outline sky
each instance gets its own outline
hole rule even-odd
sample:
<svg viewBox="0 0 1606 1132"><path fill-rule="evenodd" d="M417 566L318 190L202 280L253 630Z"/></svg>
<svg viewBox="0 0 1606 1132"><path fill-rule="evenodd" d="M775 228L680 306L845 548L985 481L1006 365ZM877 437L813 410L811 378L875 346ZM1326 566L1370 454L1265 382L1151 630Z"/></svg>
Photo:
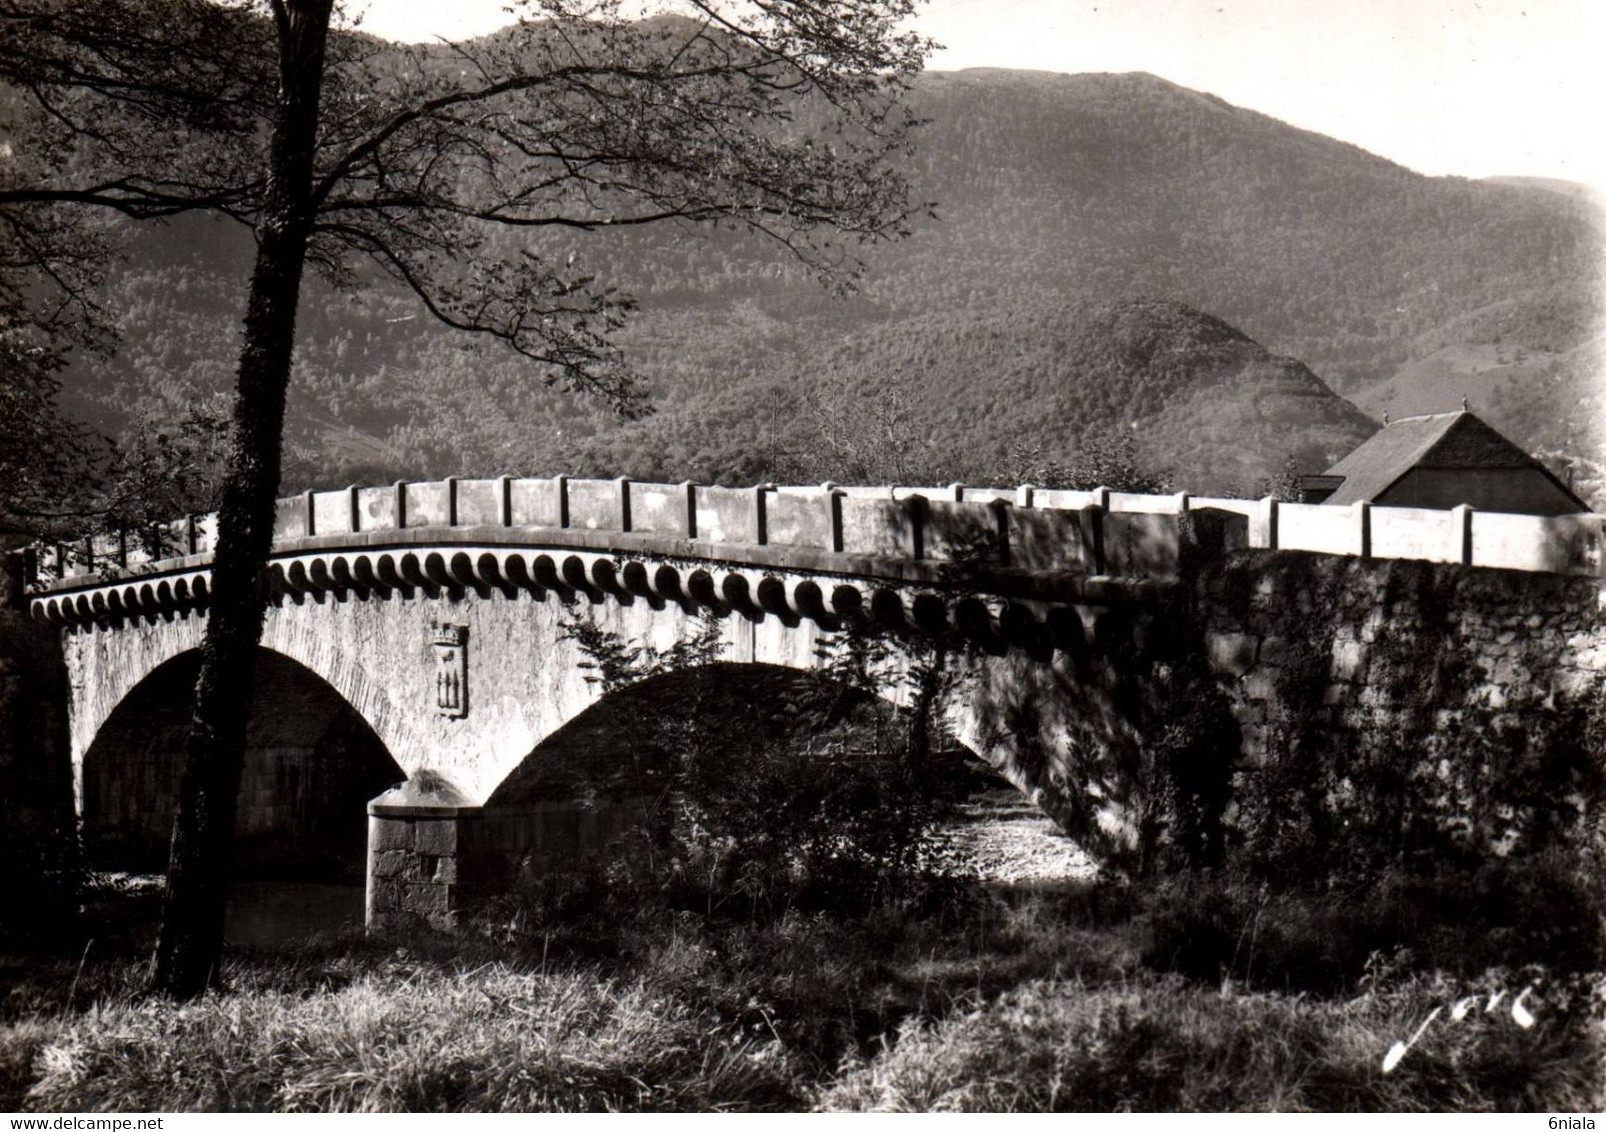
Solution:
<svg viewBox="0 0 1606 1132"><path fill-rule="evenodd" d="M957 0L927 0L915 26L945 47L930 60L933 70L988 66L1071 72L1143 71L1348 142L1427 174L1543 176L1585 182L1606 194L1606 146L1591 143L1601 134L1606 101L1606 3L1601 0ZM456 39L485 33L508 21L504 0L352 0L366 31L398 40Z"/></svg>

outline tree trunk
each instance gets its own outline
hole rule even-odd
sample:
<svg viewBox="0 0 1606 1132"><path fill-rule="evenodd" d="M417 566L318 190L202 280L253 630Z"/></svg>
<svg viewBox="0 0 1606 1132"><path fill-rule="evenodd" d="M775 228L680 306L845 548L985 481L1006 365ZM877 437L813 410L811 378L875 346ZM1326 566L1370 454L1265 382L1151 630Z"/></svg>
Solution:
<svg viewBox="0 0 1606 1132"><path fill-rule="evenodd" d="M256 648L260 640L264 607L260 580L271 546L280 473L281 437L300 286L313 219L312 192L313 162L331 0L274 0L280 60L278 109L271 140L269 180L261 218L233 411L230 452L219 513L211 581L210 606L178 812L175 819L162 926L153 967L153 989L181 998L193 997L219 982L226 892Z"/></svg>

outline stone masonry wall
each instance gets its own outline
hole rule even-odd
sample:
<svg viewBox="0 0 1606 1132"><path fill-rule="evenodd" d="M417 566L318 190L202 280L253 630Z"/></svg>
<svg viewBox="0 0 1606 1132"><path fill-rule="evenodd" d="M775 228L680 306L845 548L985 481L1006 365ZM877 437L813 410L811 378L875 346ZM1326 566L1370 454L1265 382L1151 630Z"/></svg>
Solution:
<svg viewBox="0 0 1606 1132"><path fill-rule="evenodd" d="M1197 608L1210 668L1231 688L1234 715L1244 730L1246 760L1253 762L1266 755L1266 723L1275 716L1291 663L1314 649L1327 659L1321 699L1327 724L1342 728L1373 719L1372 711L1399 712L1419 705L1427 688L1449 692L1454 683L1480 706L1518 718L1538 701L1577 700L1600 694L1606 677L1606 585L1592 579L1400 561L1373 561L1285 552L1244 551L1234 555L1199 580ZM1440 711L1457 705L1440 702Z"/></svg>
<svg viewBox="0 0 1606 1132"><path fill-rule="evenodd" d="M1606 772L1585 733L1606 692L1606 588L1599 579L1411 562L1330 557L1290 552L1239 551L1202 570L1194 590L1193 625L1199 649L1239 733L1234 797L1226 815L1242 839L1254 839L1256 820L1284 836L1289 826L1275 811L1303 805L1342 834L1346 825L1390 832L1405 847L1414 831L1436 828L1446 846L1498 853L1536 851L1599 813ZM1246 808L1257 783L1279 783L1280 795L1258 797L1263 813L1251 819Z"/></svg>

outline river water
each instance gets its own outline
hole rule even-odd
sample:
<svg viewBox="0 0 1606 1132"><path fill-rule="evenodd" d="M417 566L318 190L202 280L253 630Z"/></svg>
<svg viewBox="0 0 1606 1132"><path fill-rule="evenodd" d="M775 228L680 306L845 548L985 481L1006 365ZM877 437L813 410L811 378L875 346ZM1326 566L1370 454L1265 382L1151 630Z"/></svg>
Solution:
<svg viewBox="0 0 1606 1132"><path fill-rule="evenodd" d="M226 919L225 939L230 944L248 946L277 946L293 942L318 933L329 934L345 929L361 929L364 916L364 890L363 886L278 882L244 882L231 886Z"/></svg>

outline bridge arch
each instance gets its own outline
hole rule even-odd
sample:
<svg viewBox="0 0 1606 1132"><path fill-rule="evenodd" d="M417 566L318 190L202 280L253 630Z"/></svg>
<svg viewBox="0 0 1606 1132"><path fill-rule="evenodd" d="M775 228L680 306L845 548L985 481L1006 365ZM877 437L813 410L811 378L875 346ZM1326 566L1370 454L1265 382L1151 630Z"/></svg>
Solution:
<svg viewBox="0 0 1606 1132"><path fill-rule="evenodd" d="M370 725L334 687L306 666L266 648L258 652L236 826L234 874L241 879L310 879L351 882L362 878L365 867L366 803L405 776ZM83 756L80 779L84 844L92 864L140 872L165 869L200 661L199 653L190 649L156 666L108 714Z"/></svg>
<svg viewBox="0 0 1606 1132"><path fill-rule="evenodd" d="M861 811L887 799L884 791L866 791L870 782L903 792L913 714L908 698L892 682L853 683L827 672L764 663L718 661L649 675L596 699L532 748L480 807L481 876L499 883L522 863L539 871L564 867L588 856L616 852L609 844L627 833L666 832L677 824L677 803L688 788L694 805L709 804L728 818L751 812L754 821L824 838L837 835L830 822L855 821ZM987 777L965 743L944 728L933 730L932 770L950 783Z"/></svg>
<svg viewBox="0 0 1606 1132"><path fill-rule="evenodd" d="M74 626L66 631L64 652L74 690L70 716L71 751L82 804L83 761L109 719L142 683L173 660L195 653L203 642L207 621L204 608L126 614L117 619ZM431 748L433 736L423 734L409 703L398 695L386 672L373 670L375 649L327 632L328 608L282 603L270 608L264 622L261 651L300 664L336 693L371 728L394 759L410 773L419 768Z"/></svg>
<svg viewBox="0 0 1606 1132"><path fill-rule="evenodd" d="M450 918L458 859L486 824L484 810L534 751L596 701L563 623L579 616L628 641L666 647L684 638L705 612L717 618L729 663L797 670L815 669L821 636L861 622L892 638L940 640L963 650L973 680L947 710L956 734L1022 788L1076 789L1085 774L1064 748L1122 743L1135 696L1105 661L1143 649L1141 628L1168 606L1186 525L1174 514L1111 510L1104 498L1040 500L1028 490L1014 509L995 492L914 493L757 488L750 491L616 482L574 483L506 479L313 493L280 503L261 645L313 672L363 719L408 782L370 801L369 910ZM78 769L118 706L153 672L201 644L207 618L211 520L197 516L174 530L181 556L151 563L124 546L86 545L81 570L56 553L32 612L59 627L72 684L72 735ZM1070 768L1058 780L1022 768Z"/></svg>

